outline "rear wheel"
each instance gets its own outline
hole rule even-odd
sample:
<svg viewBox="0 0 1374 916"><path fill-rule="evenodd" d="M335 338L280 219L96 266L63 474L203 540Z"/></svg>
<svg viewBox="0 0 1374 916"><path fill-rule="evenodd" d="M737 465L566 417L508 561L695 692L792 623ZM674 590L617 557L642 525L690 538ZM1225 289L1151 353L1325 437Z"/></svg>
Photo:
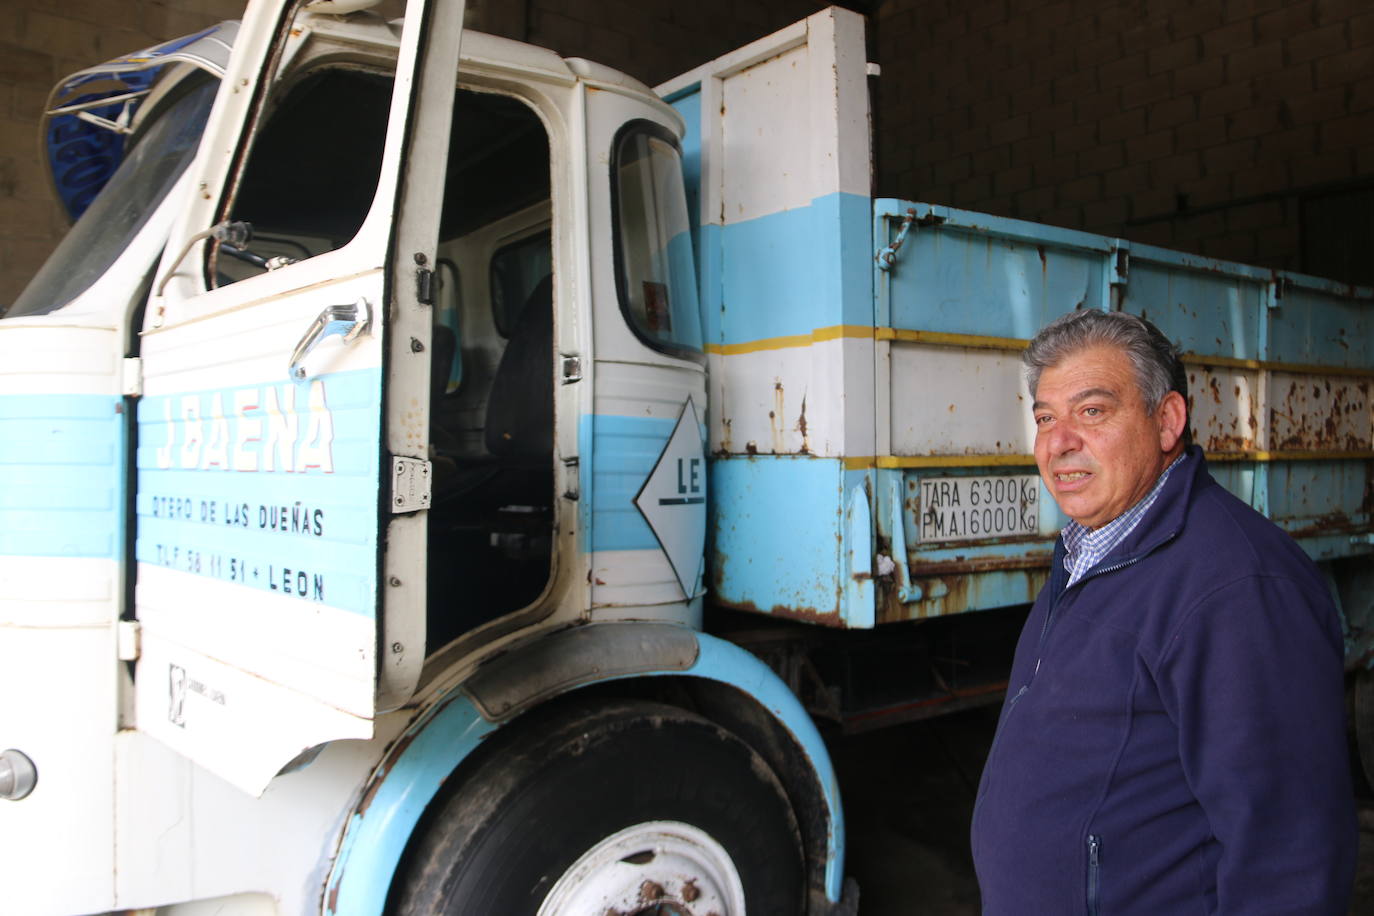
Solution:
<svg viewBox="0 0 1374 916"><path fill-rule="evenodd" d="M757 754L734 735L699 716L674 707L644 702L613 702L577 710L525 729L504 747L495 749L427 819L427 828L410 853L395 899L400 914L528 914L532 916L582 916L607 913L685 916L801 913L803 871L798 833L791 808L773 772Z"/></svg>

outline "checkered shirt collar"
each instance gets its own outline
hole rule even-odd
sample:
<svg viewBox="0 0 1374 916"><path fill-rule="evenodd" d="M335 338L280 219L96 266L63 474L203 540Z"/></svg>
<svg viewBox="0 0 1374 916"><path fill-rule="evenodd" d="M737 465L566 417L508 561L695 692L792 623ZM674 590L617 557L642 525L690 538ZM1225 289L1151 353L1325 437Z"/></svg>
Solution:
<svg viewBox="0 0 1374 916"><path fill-rule="evenodd" d="M1186 453L1176 458L1161 474L1154 486L1142 499L1115 519L1095 530L1091 530L1072 520L1062 529L1061 535L1065 548L1064 566L1069 573L1068 585L1072 585L1100 562L1134 530L1156 500L1172 470L1186 457Z"/></svg>

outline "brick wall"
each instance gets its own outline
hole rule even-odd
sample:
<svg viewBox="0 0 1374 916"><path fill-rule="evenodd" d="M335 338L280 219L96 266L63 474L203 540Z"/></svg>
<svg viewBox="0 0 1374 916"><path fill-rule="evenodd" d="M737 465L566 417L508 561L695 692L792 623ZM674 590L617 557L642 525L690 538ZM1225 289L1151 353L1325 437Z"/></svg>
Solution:
<svg viewBox="0 0 1374 916"><path fill-rule="evenodd" d="M688 3L659 0L530 0L522 5L504 0L469 0L470 18L476 28L552 48L564 56L583 57L623 71L652 86L759 37L770 33L829 5L821 0L692 0Z"/></svg>
<svg viewBox="0 0 1374 916"><path fill-rule="evenodd" d="M1297 270L1317 266L1367 282L1374 280L1368 218L1347 212L1345 231L1335 231L1322 203L1357 198L1374 180L1374 4L1366 0L885 0L875 16L880 78L879 192L1121 236L1225 258ZM1352 230L1364 241L1335 259L1320 237L1349 243Z"/></svg>
<svg viewBox="0 0 1374 916"><path fill-rule="evenodd" d="M1365 0L862 0L845 5L870 10L871 49L883 68L876 95L878 192L1031 219L1277 267L1313 269L1363 282L1374 281L1370 198L1374 198L1374 2ZM241 14L244 0L8 0L14 36L0 44L0 303L11 301L66 228L38 160L36 127L47 91L58 78L84 66ZM606 63L652 85L823 7L819 0L696 0L688 5L660 0L468 0L470 26Z"/></svg>

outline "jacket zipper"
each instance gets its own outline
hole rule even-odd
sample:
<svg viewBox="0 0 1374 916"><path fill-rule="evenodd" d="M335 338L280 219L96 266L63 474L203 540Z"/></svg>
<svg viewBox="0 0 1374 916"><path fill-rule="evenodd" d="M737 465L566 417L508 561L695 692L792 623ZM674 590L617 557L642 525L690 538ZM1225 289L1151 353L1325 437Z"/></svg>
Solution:
<svg viewBox="0 0 1374 916"><path fill-rule="evenodd" d="M1003 715L996 731L985 760L990 761L992 760L1004 731L1003 727L1015 708L1016 704L1027 691L1028 687L1023 685L1015 696L1011 698ZM975 804L970 823L976 824L979 809L983 802L986 793L981 793L976 797Z"/></svg>
<svg viewBox="0 0 1374 916"><path fill-rule="evenodd" d="M1087 916L1099 916L1099 900L1100 854L1101 838L1096 835L1088 835L1087 839L1088 861L1087 888Z"/></svg>
<svg viewBox="0 0 1374 916"><path fill-rule="evenodd" d="M1044 647L1056 609L1069 589L1078 586L1092 578L1111 573L1135 564L1147 554L1140 554L1108 567L1091 570L1071 585L1066 586L1047 611L1046 619L1042 627L1042 631L1039 642L1037 660L1031 676L1032 681L1040 669Z"/></svg>

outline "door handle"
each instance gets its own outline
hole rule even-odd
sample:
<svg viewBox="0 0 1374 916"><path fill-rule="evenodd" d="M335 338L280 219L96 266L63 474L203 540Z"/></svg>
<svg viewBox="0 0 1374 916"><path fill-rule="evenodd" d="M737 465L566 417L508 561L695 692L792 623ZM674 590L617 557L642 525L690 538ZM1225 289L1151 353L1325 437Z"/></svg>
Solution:
<svg viewBox="0 0 1374 916"><path fill-rule="evenodd" d="M319 314L297 344L291 355L288 370L289 377L294 380L304 380L308 374L303 362L307 354L327 336L342 335L344 344L348 344L370 329L372 313L370 305L364 297L352 304L328 306Z"/></svg>

